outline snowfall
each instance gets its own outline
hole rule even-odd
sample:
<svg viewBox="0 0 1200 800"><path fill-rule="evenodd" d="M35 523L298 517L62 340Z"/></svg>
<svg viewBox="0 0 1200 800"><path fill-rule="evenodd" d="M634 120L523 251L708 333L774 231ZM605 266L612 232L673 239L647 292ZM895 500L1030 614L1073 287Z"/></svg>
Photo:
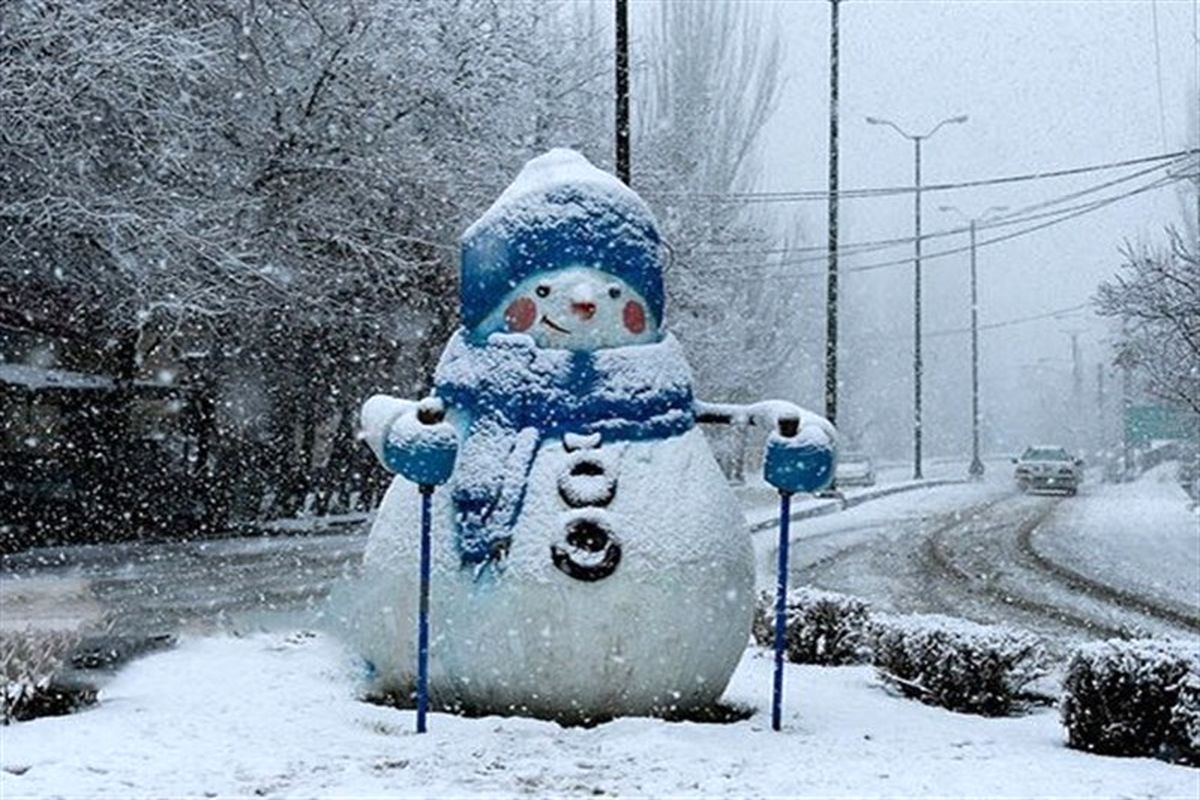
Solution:
<svg viewBox="0 0 1200 800"><path fill-rule="evenodd" d="M771 656L757 647L748 647L723 700L754 711L748 718L725 724L626 718L587 728L514 717L465 718L434 712L426 735L415 734L413 711L371 704L361 699L363 664L335 638L292 614L285 625L228 627L216 635L191 626L174 648L134 660L103 685L99 704L79 713L0 727L0 797L498 797L519 796L730 797L1200 797L1200 770L1149 759L1099 756L1068 749L1056 709L1046 707L1009 718L986 718L955 713L899 697L867 667L786 667L783 731L770 727ZM1097 487L1081 493L1078 508L1063 504L1065 519L1083 522L1154 513L1158 524L1181 532L1179 541L1164 544L1179 563L1196 565L1196 516L1179 503L1178 487L1143 481L1133 485ZM792 526L797 542L855 519L872 524L921 507L945 508L999 496L1012 488L998 480L984 484L927 487L836 513L825 499L797 503L799 511L829 517ZM1171 596L1196 586L1158 577L1138 541L1129 541L1131 579ZM765 505L748 511L759 544L772 538ZM1069 525L1077 537L1070 554L1097 548L1085 525ZM1055 537L1040 543L1046 550L1072 546L1072 540ZM353 536L313 538L340 550ZM1080 567L1105 575L1110 565L1076 560Z"/></svg>

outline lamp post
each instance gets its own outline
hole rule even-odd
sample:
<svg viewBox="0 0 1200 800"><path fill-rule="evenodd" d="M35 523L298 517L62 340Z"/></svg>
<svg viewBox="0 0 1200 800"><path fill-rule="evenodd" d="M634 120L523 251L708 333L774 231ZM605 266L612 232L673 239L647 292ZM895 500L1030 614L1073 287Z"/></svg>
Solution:
<svg viewBox="0 0 1200 800"><path fill-rule="evenodd" d="M985 470L980 454L979 440L980 426L978 367L979 363L978 336L978 303L976 257L976 225L981 220L985 220L994 213L1006 211L1008 206L993 206L977 217L969 217L957 207L950 205L941 205L939 211L956 213L969 222L970 238L971 327L972 377L972 459L968 469L968 476L974 480L982 480Z"/></svg>
<svg viewBox="0 0 1200 800"><path fill-rule="evenodd" d="M968 119L965 114L944 119L924 134L911 134L890 120L868 116L866 122L873 125L886 125L914 143L914 222L915 231L914 240L915 250L914 275L914 479L922 479L922 398L921 303L921 144L945 125L965 123Z"/></svg>

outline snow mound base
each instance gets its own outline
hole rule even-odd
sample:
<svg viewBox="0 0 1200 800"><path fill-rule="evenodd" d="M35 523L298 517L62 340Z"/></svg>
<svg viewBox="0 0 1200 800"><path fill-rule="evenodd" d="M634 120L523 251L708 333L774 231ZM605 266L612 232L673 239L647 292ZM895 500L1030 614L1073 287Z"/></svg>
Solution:
<svg viewBox="0 0 1200 800"><path fill-rule="evenodd" d="M861 663L867 659L866 636L869 624L869 603L859 598L809 587L799 587L788 592L786 600L785 646L787 661L804 664L841 665ZM757 645L770 648L774 642L774 593L762 592L756 605L752 632Z"/></svg>
<svg viewBox="0 0 1200 800"><path fill-rule="evenodd" d="M509 717L464 718L440 713L431 715L428 735L413 734L413 713L360 702L361 667L352 654L326 635L273 634L184 640L179 647L132 662L106 686L100 704L86 713L0 727L0 791L5 797L172 798L335 798L662 797L685 798L805 797L944 797L969 798L1122 797L1155 798L1195 797L1197 771L1151 759L1112 759L1064 747L1057 715L1044 712L1006 719L953 714L879 692L867 667L786 666L784 731L771 731L769 709L772 661L756 648L746 652L723 701L759 708L752 718L721 726L632 717L591 728L564 728L551 722Z"/></svg>
<svg viewBox="0 0 1200 800"><path fill-rule="evenodd" d="M1071 656L1065 679L1061 712L1070 747L1107 755L1150 756L1200 766L1200 646L1194 641L1149 640L1111 641L1080 646Z"/></svg>
<svg viewBox="0 0 1200 800"><path fill-rule="evenodd" d="M1032 634L1004 625L986 625L939 615L906 615L877 618L871 625L872 660L882 678L908 697L956 711L992 716L1008 715L1018 710L1029 696L1029 686L1046 674L1047 657L1040 640Z"/></svg>

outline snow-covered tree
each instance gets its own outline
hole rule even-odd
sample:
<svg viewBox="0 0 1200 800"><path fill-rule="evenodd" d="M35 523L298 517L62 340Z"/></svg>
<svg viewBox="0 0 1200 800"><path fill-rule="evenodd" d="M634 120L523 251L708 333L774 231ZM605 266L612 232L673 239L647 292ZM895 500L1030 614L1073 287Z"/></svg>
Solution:
<svg viewBox="0 0 1200 800"><path fill-rule="evenodd" d="M84 0L61 4L10 2L0 12L0 179L0 319L15 327L32 327L104 345L119 354L111 368L120 377L132 376L138 339L150 323L215 312L211 275L221 270L221 260L206 219L213 205L205 190L215 142L203 89L215 65L216 30L203 22L156 11L155 4L118 0Z"/></svg>
<svg viewBox="0 0 1200 800"><path fill-rule="evenodd" d="M1135 368L1144 378L1147 391L1162 400L1200 415L1200 253L1188 246L1176 230L1168 229L1168 246L1127 245L1122 251L1124 262L1119 273L1100 286L1096 299L1099 313L1123 320L1122 332L1117 345L1118 362Z"/></svg>

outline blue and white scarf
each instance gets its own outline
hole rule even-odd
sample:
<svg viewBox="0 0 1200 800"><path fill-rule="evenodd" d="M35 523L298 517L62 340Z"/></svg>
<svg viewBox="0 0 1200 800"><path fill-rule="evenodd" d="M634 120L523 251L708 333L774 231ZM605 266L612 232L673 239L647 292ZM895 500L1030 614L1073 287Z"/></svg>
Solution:
<svg viewBox="0 0 1200 800"><path fill-rule="evenodd" d="M509 548L513 526L520 515L532 464L543 442L569 434L600 434L602 442L655 440L680 435L694 426L692 375L677 341L669 334L658 343L584 351L538 348L529 337L517 334L492 334L485 344L473 344L460 330L449 341L436 370L434 392L450 408L461 411L462 440L451 485L458 531L458 544L464 566L498 564Z"/></svg>

